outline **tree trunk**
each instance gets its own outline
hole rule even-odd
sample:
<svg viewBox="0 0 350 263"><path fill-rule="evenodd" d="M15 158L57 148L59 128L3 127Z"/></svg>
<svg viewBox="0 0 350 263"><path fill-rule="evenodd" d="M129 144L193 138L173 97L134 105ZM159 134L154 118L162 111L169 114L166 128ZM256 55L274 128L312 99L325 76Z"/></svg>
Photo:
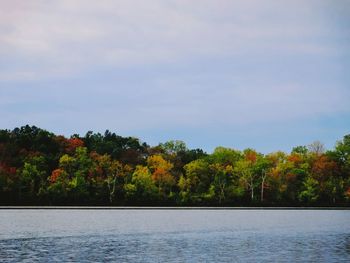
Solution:
<svg viewBox="0 0 350 263"><path fill-rule="evenodd" d="M265 174L262 178L261 189L261 202L265 201L264 200L264 184L266 176Z"/></svg>
<svg viewBox="0 0 350 263"><path fill-rule="evenodd" d="M251 201L255 200L254 199L254 189L253 182L253 178L251 178L250 186L251 188Z"/></svg>
<svg viewBox="0 0 350 263"><path fill-rule="evenodd" d="M113 197L115 192L116 182L116 178L113 178L113 180L111 183L109 179L107 181L109 192L109 198L111 205L113 202ZM113 185L111 188L111 184L113 181Z"/></svg>
<svg viewBox="0 0 350 263"><path fill-rule="evenodd" d="M263 202L264 188L264 183L262 180L261 189L261 202Z"/></svg>
<svg viewBox="0 0 350 263"><path fill-rule="evenodd" d="M221 205L222 200L225 199L224 189L224 185L221 185L220 187L219 202Z"/></svg>

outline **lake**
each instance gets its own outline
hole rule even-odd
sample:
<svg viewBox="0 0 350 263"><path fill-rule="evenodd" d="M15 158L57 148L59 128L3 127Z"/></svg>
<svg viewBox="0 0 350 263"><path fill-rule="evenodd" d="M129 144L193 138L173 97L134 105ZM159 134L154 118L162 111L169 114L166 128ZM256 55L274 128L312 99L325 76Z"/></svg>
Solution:
<svg viewBox="0 0 350 263"><path fill-rule="evenodd" d="M81 210L77 209L71 210L20 209L8 210L0 210L0 262L139 262L350 262L350 210L172 210L168 209L150 210Z"/></svg>

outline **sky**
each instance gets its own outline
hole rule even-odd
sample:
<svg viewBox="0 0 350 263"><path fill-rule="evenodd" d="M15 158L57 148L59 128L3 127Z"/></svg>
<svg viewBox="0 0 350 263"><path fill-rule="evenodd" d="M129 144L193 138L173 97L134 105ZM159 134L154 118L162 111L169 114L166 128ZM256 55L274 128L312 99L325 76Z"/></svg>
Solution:
<svg viewBox="0 0 350 263"><path fill-rule="evenodd" d="M202 148L210 153L217 145L241 150L250 147L264 153L280 150L289 151L295 146L307 145L318 139L329 149L334 147L335 142L350 132L350 0L287 0L283 1L211 0L151 0L147 1L125 0L69 0L45 1L0 0L0 129L10 129L27 124L34 125L58 134L69 136L76 133L83 135L88 131L103 132L107 129L123 136L135 136L151 145L170 140L184 140L189 148Z"/></svg>

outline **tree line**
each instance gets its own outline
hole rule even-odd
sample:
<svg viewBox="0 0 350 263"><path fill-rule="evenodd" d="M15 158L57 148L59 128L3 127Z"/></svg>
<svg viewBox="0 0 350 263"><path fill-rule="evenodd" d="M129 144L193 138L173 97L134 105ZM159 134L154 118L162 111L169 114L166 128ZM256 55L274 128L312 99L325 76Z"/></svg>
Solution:
<svg viewBox="0 0 350 263"><path fill-rule="evenodd" d="M342 140L338 141L332 150L325 151L323 144L317 141L307 146L297 146L289 153L279 151L268 154L263 154L249 148L242 151L218 146L210 155L201 149L188 149L183 141L169 141L152 147L136 138L120 136L107 130L104 134L89 132L83 137L76 134L69 138L54 134L38 127L26 125L12 130L0 130L0 205L148 205L195 206L348 206L350 202L350 135L344 136Z"/></svg>

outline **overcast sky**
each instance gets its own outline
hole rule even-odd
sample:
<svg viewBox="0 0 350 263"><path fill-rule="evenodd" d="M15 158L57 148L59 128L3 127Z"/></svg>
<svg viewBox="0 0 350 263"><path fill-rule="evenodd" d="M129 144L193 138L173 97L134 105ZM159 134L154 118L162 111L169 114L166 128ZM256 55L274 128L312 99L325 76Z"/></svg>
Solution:
<svg viewBox="0 0 350 263"><path fill-rule="evenodd" d="M184 140L190 148L202 148L210 152L218 145L240 149L251 147L265 153L277 150L290 151L293 146L306 145L318 139L330 148L350 130L350 0L284 1L180 0L121 1L117 0L91 1L87 0L45 1L0 0L0 128L9 129L26 124L35 125L59 134L70 135L76 133L84 135L89 130L103 132L105 128L125 136L135 136L152 145L172 139Z"/></svg>

